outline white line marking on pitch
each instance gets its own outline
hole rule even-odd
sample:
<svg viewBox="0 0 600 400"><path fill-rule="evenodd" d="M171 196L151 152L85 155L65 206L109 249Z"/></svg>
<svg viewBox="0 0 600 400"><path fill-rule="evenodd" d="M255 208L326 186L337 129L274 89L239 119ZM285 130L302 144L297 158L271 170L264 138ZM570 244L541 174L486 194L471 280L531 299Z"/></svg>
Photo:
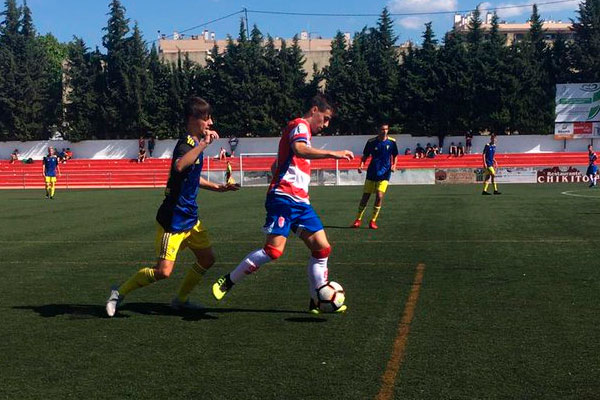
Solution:
<svg viewBox="0 0 600 400"><path fill-rule="evenodd" d="M561 192L562 195L565 195L575 197L589 198L596 199L600 199L600 196L588 196L588 195L573 193L576 192L585 190L587 189L581 189L583 190L579 190L567 191Z"/></svg>

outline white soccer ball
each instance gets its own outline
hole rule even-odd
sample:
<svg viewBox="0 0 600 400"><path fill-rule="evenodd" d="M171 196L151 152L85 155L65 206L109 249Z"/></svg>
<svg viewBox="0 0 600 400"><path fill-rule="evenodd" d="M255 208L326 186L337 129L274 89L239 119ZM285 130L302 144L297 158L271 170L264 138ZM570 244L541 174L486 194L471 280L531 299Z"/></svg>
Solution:
<svg viewBox="0 0 600 400"><path fill-rule="evenodd" d="M344 304L345 300L345 293L343 288L338 282L330 281L316 290L316 299L319 309L324 312L333 312L339 309Z"/></svg>

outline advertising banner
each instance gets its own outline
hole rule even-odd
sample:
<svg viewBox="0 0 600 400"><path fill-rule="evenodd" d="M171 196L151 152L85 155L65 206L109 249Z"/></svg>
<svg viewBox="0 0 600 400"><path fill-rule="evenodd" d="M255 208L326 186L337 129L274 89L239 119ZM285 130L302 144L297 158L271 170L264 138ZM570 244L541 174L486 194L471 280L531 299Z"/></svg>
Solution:
<svg viewBox="0 0 600 400"><path fill-rule="evenodd" d="M536 183L537 173L537 169L530 167L502 167L496 170L496 176L495 180L499 183ZM478 182L483 182L485 178L483 169L477 169L476 180Z"/></svg>
<svg viewBox="0 0 600 400"><path fill-rule="evenodd" d="M436 169L435 174L435 184L467 184L476 182L476 176L475 169L471 168L458 168L454 169Z"/></svg>
<svg viewBox="0 0 600 400"><path fill-rule="evenodd" d="M583 83L579 84L560 84L556 85L556 118L555 123L572 122L600 122L600 83Z"/></svg>
<svg viewBox="0 0 600 400"><path fill-rule="evenodd" d="M537 170L537 182L542 184L563 183L582 183L589 182L589 178L585 174L587 167L583 166L579 167L550 167Z"/></svg>
<svg viewBox="0 0 600 400"><path fill-rule="evenodd" d="M555 139L559 140L564 139L571 139L573 138L574 130L574 124L569 122L564 122L566 123L556 123L555 126L555 134L554 132Z"/></svg>
<svg viewBox="0 0 600 400"><path fill-rule="evenodd" d="M555 111L556 115L555 124L555 139L559 140L568 139L575 139L590 138L596 135L600 134L600 129L596 130L593 123L600 122L600 83L583 83L579 84L560 84L556 85Z"/></svg>

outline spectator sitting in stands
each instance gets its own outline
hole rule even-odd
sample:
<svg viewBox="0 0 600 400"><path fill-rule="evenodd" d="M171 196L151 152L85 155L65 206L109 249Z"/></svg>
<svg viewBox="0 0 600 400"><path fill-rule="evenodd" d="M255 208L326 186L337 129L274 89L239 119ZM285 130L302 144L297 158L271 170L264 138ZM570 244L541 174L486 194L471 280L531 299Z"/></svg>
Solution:
<svg viewBox="0 0 600 400"><path fill-rule="evenodd" d="M140 148L139 151L137 162L140 163L141 163L145 162L146 158L146 151L144 148Z"/></svg>
<svg viewBox="0 0 600 400"><path fill-rule="evenodd" d="M61 148L63 149L59 152L57 154L58 161L61 163L66 163L66 159L65 148Z"/></svg>
<svg viewBox="0 0 600 400"><path fill-rule="evenodd" d="M419 144L421 143L417 143L417 146L415 150L415 158L419 159L420 158L424 158L425 154L425 149Z"/></svg>
<svg viewBox="0 0 600 400"><path fill-rule="evenodd" d="M405 150L404 155L411 155L412 153L411 154L411 149L407 147Z"/></svg>
<svg viewBox="0 0 600 400"><path fill-rule="evenodd" d="M218 154L213 158L220 160L224 160L232 155L226 151L223 147L221 147Z"/></svg>
<svg viewBox="0 0 600 400"><path fill-rule="evenodd" d="M465 152L465 148L462 144L462 142L459 142L457 148L457 156L464 156Z"/></svg>
<svg viewBox="0 0 600 400"><path fill-rule="evenodd" d="M18 149L14 149L10 156L10 164L12 164L18 161L19 153Z"/></svg>
<svg viewBox="0 0 600 400"><path fill-rule="evenodd" d="M430 145L429 144L426 148L426 153L425 157L428 158L435 158L435 157L437 153L436 149ZM437 147L436 145L435 147Z"/></svg>
<svg viewBox="0 0 600 400"><path fill-rule="evenodd" d="M138 146L140 150L143 149L145 149L145 140L143 136L140 136L140 137L138 141Z"/></svg>
<svg viewBox="0 0 600 400"><path fill-rule="evenodd" d="M65 160L67 161L72 159L73 157L73 153L70 148L67 148L65 152Z"/></svg>
<svg viewBox="0 0 600 400"><path fill-rule="evenodd" d="M457 155L457 146L453 143L455 142L451 142L449 149L449 157L453 157L452 156L456 157Z"/></svg>

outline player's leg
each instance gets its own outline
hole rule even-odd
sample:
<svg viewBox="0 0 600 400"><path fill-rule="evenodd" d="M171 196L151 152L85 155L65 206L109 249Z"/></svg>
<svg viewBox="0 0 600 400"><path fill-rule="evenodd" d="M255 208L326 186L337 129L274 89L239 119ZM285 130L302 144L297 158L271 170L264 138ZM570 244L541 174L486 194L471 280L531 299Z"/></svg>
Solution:
<svg viewBox="0 0 600 400"><path fill-rule="evenodd" d="M208 269L213 266L215 262L215 258L207 231L202 226L199 220L192 232L183 244L189 247L196 257L196 261L192 267L188 270L177 292L176 296L171 303L172 307L177 308L198 309L203 307L189 302L188 298L190 293L199 282Z"/></svg>
<svg viewBox="0 0 600 400"><path fill-rule="evenodd" d="M112 289L106 305L106 309L108 316L112 317L115 313L117 307L127 294L133 291L151 284L159 280L168 278L172 273L178 251L183 241L189 236L189 232L173 233L165 232L159 224L155 240L155 248L157 255L157 263L153 268L145 267L139 270L123 283L119 286Z"/></svg>
<svg viewBox="0 0 600 400"><path fill-rule="evenodd" d="M491 177L491 181L494 189L493 193L496 195L498 195L502 193L498 191L498 187L495 179L496 177L495 171L492 167L491 169L492 170Z"/></svg>
<svg viewBox="0 0 600 400"><path fill-rule="evenodd" d="M309 307L309 312L317 314L320 313L317 305L313 299L317 290L328 282L328 259L331 252L331 247L328 241L325 231L322 229L316 232L304 231L299 235L311 252L311 256L309 259L307 270L309 285L310 300ZM335 312L346 312L347 306L345 304Z"/></svg>
<svg viewBox="0 0 600 400"><path fill-rule="evenodd" d="M269 234L266 239L265 244L262 248L253 251L246 255L243 260L239 263L233 271L219 278L212 288L213 295L217 300L221 300L234 285L240 282L250 275L256 272L265 264L275 260L281 256L285 248L287 237L282 235Z"/></svg>
<svg viewBox="0 0 600 400"><path fill-rule="evenodd" d="M267 234L265 244L262 248L253 251L244 257L244 259L237 265L235 269L228 274L220 277L212 288L213 296L220 301L235 284L240 282L247 276L255 272L263 265L280 257L284 251L287 239L293 222L301 210L295 210L296 204L289 199L278 196L268 196L265 204L266 214L265 223L262 230Z"/></svg>
<svg viewBox="0 0 600 400"><path fill-rule="evenodd" d="M50 198L52 199L54 196L55 192L56 180L58 178L54 177L51 177L50 182Z"/></svg>
<svg viewBox="0 0 600 400"><path fill-rule="evenodd" d="M50 177L46 176L44 177L45 187L45 197L48 198L50 197Z"/></svg>
<svg viewBox="0 0 600 400"><path fill-rule="evenodd" d="M488 189L491 177L491 175L488 167L484 171L484 179L482 195L487 195L491 194L486 190Z"/></svg>
<svg viewBox="0 0 600 400"><path fill-rule="evenodd" d="M362 220L363 217L370 198L371 194L370 192L364 192L359 203L358 211L356 217L356 218L352 226L352 227L356 228L360 227Z"/></svg>
<svg viewBox="0 0 600 400"><path fill-rule="evenodd" d="M358 210L355 221L352 225L353 228L357 228L360 227L367 205L371 195L374 191L375 182L370 180L366 179L363 189L363 194L359 204Z"/></svg>
<svg viewBox="0 0 600 400"><path fill-rule="evenodd" d="M380 213L387 186L387 181L381 181L386 183L385 185L380 185L376 193L376 197L372 212L371 221L370 219L369 228L372 229L378 229L378 226L376 224L377 219Z"/></svg>

